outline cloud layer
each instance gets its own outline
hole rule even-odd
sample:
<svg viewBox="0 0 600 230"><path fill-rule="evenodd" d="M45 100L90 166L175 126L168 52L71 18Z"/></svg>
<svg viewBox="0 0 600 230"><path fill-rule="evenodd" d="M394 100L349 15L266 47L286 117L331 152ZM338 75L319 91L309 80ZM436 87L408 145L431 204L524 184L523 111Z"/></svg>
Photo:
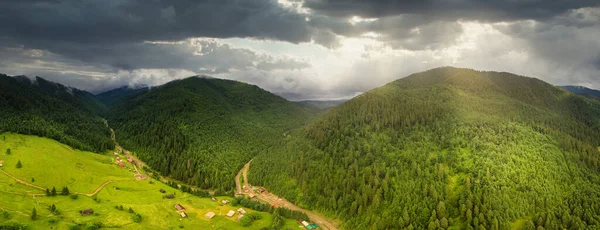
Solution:
<svg viewBox="0 0 600 230"><path fill-rule="evenodd" d="M537 0L517 1L460 0L456 1L427 0L423 1L347 0L174 0L122 0L118 1L74 0L4 0L0 4L0 72L15 75L37 75L94 92L98 92L126 84L161 84L174 79L201 74L250 82L291 99L317 99L350 97L414 72L445 65L513 72L540 78L555 84L577 84L600 89L600 5L596 0L548 1Z"/></svg>

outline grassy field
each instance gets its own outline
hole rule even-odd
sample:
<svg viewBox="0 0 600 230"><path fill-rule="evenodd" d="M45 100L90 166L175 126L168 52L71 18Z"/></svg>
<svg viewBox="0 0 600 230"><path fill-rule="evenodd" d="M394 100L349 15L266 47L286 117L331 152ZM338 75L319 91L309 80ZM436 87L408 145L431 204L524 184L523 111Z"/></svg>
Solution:
<svg viewBox="0 0 600 230"><path fill-rule="evenodd" d="M119 227L125 229L174 229L178 228L191 229L258 229L272 225L272 216L268 213L260 213L262 219L254 221L251 226L244 228L235 220L237 215L230 219L224 215L229 211L239 209L230 205L219 206L221 199L233 199L229 197L218 197L218 203L206 198L201 198L181 192L155 180L135 180L129 164L125 169L117 166L111 153L97 154L75 150L53 140L32 136L5 133L0 135L0 160L4 166L0 168L16 178L0 173L0 223L10 220L28 224L33 229L67 229L74 224L79 224L83 230L86 224L100 222L106 227ZM17 182L15 178L36 186L47 188L55 186L59 194L63 186L67 186L72 193L80 193L76 199L66 196L46 196L43 190ZM175 204L180 204L185 208L189 218L181 218L174 208ZM133 221L132 214L128 212L129 207L142 216L142 220L139 224ZM300 229L294 220L287 220L284 229ZM167 194L176 193L176 199L164 199L160 189L165 189ZM95 211L93 215L81 216L78 211L91 208ZM85 194L90 194L107 181L112 181L96 194L90 197ZM37 211L38 220L31 220L31 213L34 206ZM47 208L54 204L61 214L54 214ZM203 216L210 211L217 213L210 221ZM19 159L22 164L21 168L15 167ZM114 206L123 206L125 210L119 210ZM11 148L11 154L6 154L7 148Z"/></svg>

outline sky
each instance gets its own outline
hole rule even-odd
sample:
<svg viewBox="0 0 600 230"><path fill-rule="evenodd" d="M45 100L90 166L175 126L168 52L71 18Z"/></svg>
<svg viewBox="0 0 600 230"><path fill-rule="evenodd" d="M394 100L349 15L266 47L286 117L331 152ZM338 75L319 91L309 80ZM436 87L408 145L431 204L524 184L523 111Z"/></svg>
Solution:
<svg viewBox="0 0 600 230"><path fill-rule="evenodd" d="M592 0L379 0L5 0L0 2L0 74L37 76L95 93L126 85L159 85L177 79L197 75L236 80L256 85L291 100L349 98L410 74L442 66L451 66L494 71L502 71L538 78L556 85L577 85L600 89L600 1Z"/></svg>

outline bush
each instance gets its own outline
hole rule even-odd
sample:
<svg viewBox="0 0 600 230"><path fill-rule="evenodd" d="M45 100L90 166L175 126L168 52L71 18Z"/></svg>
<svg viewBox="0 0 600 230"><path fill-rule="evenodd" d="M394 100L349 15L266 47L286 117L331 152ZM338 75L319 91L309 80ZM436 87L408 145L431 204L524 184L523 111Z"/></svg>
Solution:
<svg viewBox="0 0 600 230"><path fill-rule="evenodd" d="M69 230L80 230L80 226L77 224L73 223L68 226Z"/></svg>
<svg viewBox="0 0 600 230"><path fill-rule="evenodd" d="M247 227L251 225L252 221L252 219L246 215L247 216L243 216L240 220L240 223L242 227Z"/></svg>
<svg viewBox="0 0 600 230"><path fill-rule="evenodd" d="M87 230L95 230L99 229L103 227L103 224L100 222L91 222L93 223L88 223L85 228Z"/></svg>
<svg viewBox="0 0 600 230"><path fill-rule="evenodd" d="M50 224L54 224L58 222L58 220L54 218L50 218L49 220L48 218L48 223Z"/></svg>
<svg viewBox="0 0 600 230"><path fill-rule="evenodd" d="M142 221L142 217L141 215L136 213L137 214L133 214L132 219L134 222L138 223Z"/></svg>
<svg viewBox="0 0 600 230"><path fill-rule="evenodd" d="M77 200L78 199L78 195L76 194L71 194L70 197L72 200Z"/></svg>
<svg viewBox="0 0 600 230"><path fill-rule="evenodd" d="M7 211L3 211L3 213L2 214L5 219L10 219L11 216L9 212Z"/></svg>
<svg viewBox="0 0 600 230"><path fill-rule="evenodd" d="M18 221L14 220L10 220L3 223L0 223L0 229L13 230L13 229L16 230L29 229L29 226L25 224L19 223Z"/></svg>

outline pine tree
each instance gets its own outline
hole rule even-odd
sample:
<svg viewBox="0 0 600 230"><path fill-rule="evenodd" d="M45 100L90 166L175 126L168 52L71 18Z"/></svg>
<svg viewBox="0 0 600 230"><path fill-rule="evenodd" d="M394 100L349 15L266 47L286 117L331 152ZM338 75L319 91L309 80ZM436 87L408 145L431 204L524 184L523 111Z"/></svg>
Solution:
<svg viewBox="0 0 600 230"><path fill-rule="evenodd" d="M128 211L130 213L134 213L134 210L130 207Z"/></svg>
<svg viewBox="0 0 600 230"><path fill-rule="evenodd" d="M62 193L60 194L65 196L70 194L69 190L67 186L63 187L63 188L61 192Z"/></svg>
<svg viewBox="0 0 600 230"><path fill-rule="evenodd" d="M19 159L16 165L16 168L22 168L22 164L20 160Z"/></svg>
<svg viewBox="0 0 600 230"><path fill-rule="evenodd" d="M11 150L9 147L6 151L6 154L9 155L11 154Z"/></svg>
<svg viewBox="0 0 600 230"><path fill-rule="evenodd" d="M58 195L57 194L56 188L54 186L51 191L51 195L54 196Z"/></svg>
<svg viewBox="0 0 600 230"><path fill-rule="evenodd" d="M47 187L46 190L46 194L47 196L51 196L52 195L49 189Z"/></svg>
<svg viewBox="0 0 600 230"><path fill-rule="evenodd" d="M36 220L37 218L37 212L35 207L34 207L31 214L31 220Z"/></svg>

